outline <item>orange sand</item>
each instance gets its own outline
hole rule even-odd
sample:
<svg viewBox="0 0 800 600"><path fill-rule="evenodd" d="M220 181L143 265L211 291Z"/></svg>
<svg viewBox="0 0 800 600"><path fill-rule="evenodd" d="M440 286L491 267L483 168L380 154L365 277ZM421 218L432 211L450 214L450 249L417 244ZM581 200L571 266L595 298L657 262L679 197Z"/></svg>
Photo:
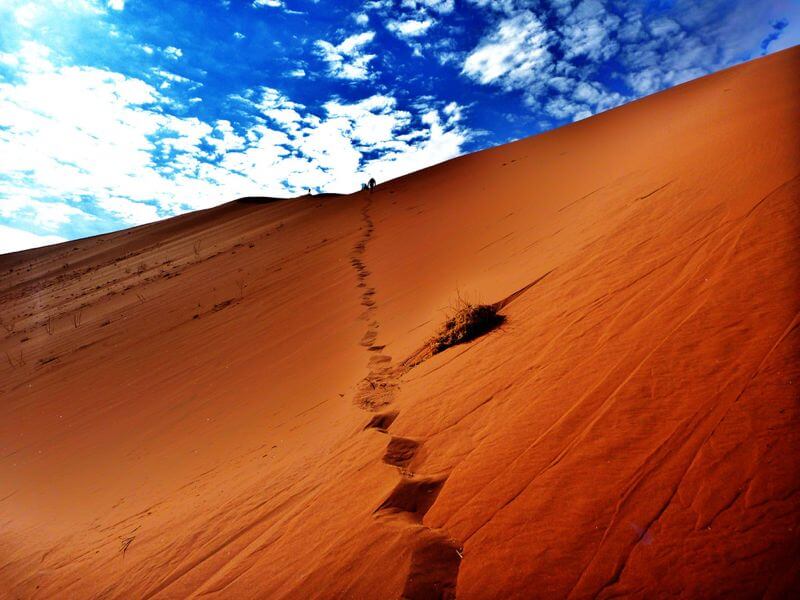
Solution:
<svg viewBox="0 0 800 600"><path fill-rule="evenodd" d="M230 204L121 232L0 257L0 594L9 598L181 598L197 594L225 598L490 598L783 596L800 591L800 81L800 48L794 48L667 91L559 130L454 160L382 185L375 193ZM476 341L448 350L407 371L399 367L437 329L456 293L504 305L505 325Z"/></svg>

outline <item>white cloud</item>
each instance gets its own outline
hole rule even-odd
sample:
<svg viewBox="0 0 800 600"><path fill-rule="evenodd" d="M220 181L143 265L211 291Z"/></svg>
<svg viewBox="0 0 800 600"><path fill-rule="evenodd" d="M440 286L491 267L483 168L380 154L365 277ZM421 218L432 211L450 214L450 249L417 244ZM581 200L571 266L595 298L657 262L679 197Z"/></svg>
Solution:
<svg viewBox="0 0 800 600"><path fill-rule="evenodd" d="M72 205L61 202L45 202L33 199L21 194L4 197L0 206L0 216L9 220L13 219L28 222L43 230L54 231L63 225L78 217L84 220L94 220L95 217Z"/></svg>
<svg viewBox="0 0 800 600"><path fill-rule="evenodd" d="M304 69L300 68L296 68L288 72L288 75L295 78L301 78L306 76L306 72Z"/></svg>
<svg viewBox="0 0 800 600"><path fill-rule="evenodd" d="M619 17L608 12L601 3L596 0L584 0L567 15L560 29L562 37L561 43L567 59L583 55L594 61L607 60L613 56L618 50L618 45L611 35L618 28L620 21Z"/></svg>
<svg viewBox="0 0 800 600"><path fill-rule="evenodd" d="M467 57L463 65L462 73L481 84L490 84L495 83L507 90L525 88L541 78L543 70L551 64L552 58L548 48L550 34L532 12L522 12L514 16L501 20L492 31L483 37L477 46Z"/></svg>
<svg viewBox="0 0 800 600"><path fill-rule="evenodd" d="M519 9L520 1L506 3L499 9L510 14L500 18L463 62L462 73L481 84L498 86L505 91L520 91L528 105L557 120L577 120L617 106L628 99L619 93L607 90L601 83L592 80L593 67L578 68L571 61L580 55L596 62L605 61L617 52L617 42L611 38L620 20L596 0L583 0L572 10L569 2L552 4L553 9L564 16L559 29L551 32L533 12ZM556 44L561 47L561 58L557 58L551 50ZM472 0L477 4L489 7L490 3L479 0Z"/></svg>
<svg viewBox="0 0 800 600"><path fill-rule="evenodd" d="M183 180L192 176L194 167L181 172L179 160L177 173L164 175L154 166L153 155L160 153L200 153L200 145L204 137L212 135L213 127L194 119L180 119L157 110L155 104L162 99L158 91L143 81L103 70L86 67L56 67L47 61L47 49L28 42L18 54L20 83L0 83L0 148L15 148L4 162L4 178L0 183L0 196L5 200L25 196L35 208L35 203L55 198L80 202L90 197L100 204L110 198L127 198L133 202L156 201L168 212L181 203L207 205L214 202L219 192L209 189L195 199L176 199ZM132 219L135 215L155 217L154 209L149 207L121 211Z"/></svg>
<svg viewBox="0 0 800 600"><path fill-rule="evenodd" d="M163 51L166 56L171 59L176 60L183 56L183 51L179 48L173 46L169 46L165 48L164 47Z"/></svg>
<svg viewBox="0 0 800 600"><path fill-rule="evenodd" d="M66 238L54 235L41 235L0 224L0 254L14 252L31 248L54 244L66 241Z"/></svg>
<svg viewBox="0 0 800 600"><path fill-rule="evenodd" d="M724 68L749 57L753 57L780 48L763 43L775 35L774 24L781 19L787 19L789 23L800 23L800 5L795 2L778 2L763 0L755 0L748 2L738 2L722 8L719 3L681 1L670 14L649 18L647 12L635 5L626 7L625 20L617 36L623 43L618 56L624 67L624 79L637 95L648 94ZM793 32L787 32L785 43L798 43L800 39L799 28L795 27Z"/></svg>
<svg viewBox="0 0 800 600"><path fill-rule="evenodd" d="M673 35L678 33L681 31L681 27L673 20L666 17L661 17L656 19L655 19L648 24L648 29L653 36L660 37L667 35Z"/></svg>
<svg viewBox="0 0 800 600"><path fill-rule="evenodd" d="M41 12L41 8L32 3L27 3L17 8L14 12L14 16L17 23L22 27L29 28L33 26Z"/></svg>
<svg viewBox="0 0 800 600"><path fill-rule="evenodd" d="M467 0L471 3L482 8L486 8L509 15L534 7L537 3L537 0ZM551 0L552 4L557 5L560 0Z"/></svg>
<svg viewBox="0 0 800 600"><path fill-rule="evenodd" d="M582 119L615 107L625 102L627 98L618 93L608 91L598 83L593 83L585 81L577 81L567 78L558 78L548 83L562 94L554 97L545 103L544 108L545 112L556 119L570 119L574 121Z"/></svg>
<svg viewBox="0 0 800 600"><path fill-rule="evenodd" d="M125 4L125 0L108 0L107 4L109 8L118 11L123 11Z"/></svg>
<svg viewBox="0 0 800 600"><path fill-rule="evenodd" d="M238 40L244 39L246 36L242 33L238 31L237 31L233 33L233 37Z"/></svg>
<svg viewBox="0 0 800 600"><path fill-rule="evenodd" d="M350 192L358 188L366 169L382 180L458 155L469 133L460 125L460 108L455 102L444 106L427 103L416 113L400 109L394 96L377 94L353 103L334 98L323 105L323 113L315 113L272 88L261 88L232 99L255 120L249 127L223 120L209 122L193 117L177 117L164 110L170 105L163 92L147 82L101 69L53 64L47 47L27 42L17 53L0 55L0 60L16 64L15 83L0 83L0 153L4 155L3 178L0 182L0 217L11 223L29 223L41 233L69 231L72 221L93 219L93 214L111 216L123 224L138 224L193 208L203 208L245 195L287 196L308 188ZM161 70L153 72L166 81L183 81L183 77Z"/></svg>
<svg viewBox="0 0 800 600"><path fill-rule="evenodd" d="M303 109L303 105L291 101L276 89L265 87L262 90L261 100L255 105L261 110L262 114L266 116L283 128L294 129L300 126L302 118L296 109Z"/></svg>
<svg viewBox="0 0 800 600"><path fill-rule="evenodd" d="M454 9L455 4L454 0L402 0L400 7L416 11L420 11L424 9L441 14L446 14L451 13Z"/></svg>
<svg viewBox="0 0 800 600"><path fill-rule="evenodd" d="M362 12L363 13L356 13L352 15L353 18L358 25L366 26L369 22L369 17L366 13Z"/></svg>
<svg viewBox="0 0 800 600"><path fill-rule="evenodd" d="M392 151L377 159L367 162L363 170L381 181L397 177L449 159L459 155L461 151L461 147L465 140L464 132L453 125L452 121L442 121L437 111L432 111L423 116L423 121L427 126L422 135L414 136L415 144L404 143Z"/></svg>
<svg viewBox="0 0 800 600"><path fill-rule="evenodd" d="M336 118L343 117L349 120L350 124L349 130L351 139L364 146L374 146L394 142L395 132L410 125L411 119L411 113L397 110L397 102L394 98L383 95L375 95L359 102L346 104L333 100L326 103L325 108L329 117Z"/></svg>
<svg viewBox="0 0 800 600"><path fill-rule="evenodd" d="M369 64L377 55L364 53L363 47L372 41L376 32L370 31L349 36L336 46L324 40L318 40L315 44L321 58L328 63L330 74L336 78L352 80L364 80L369 78Z"/></svg>
<svg viewBox="0 0 800 600"><path fill-rule="evenodd" d="M428 18L423 20L408 19L406 20L391 20L386 23L386 28L399 37L404 38L415 38L424 35L430 27L434 25L434 21Z"/></svg>

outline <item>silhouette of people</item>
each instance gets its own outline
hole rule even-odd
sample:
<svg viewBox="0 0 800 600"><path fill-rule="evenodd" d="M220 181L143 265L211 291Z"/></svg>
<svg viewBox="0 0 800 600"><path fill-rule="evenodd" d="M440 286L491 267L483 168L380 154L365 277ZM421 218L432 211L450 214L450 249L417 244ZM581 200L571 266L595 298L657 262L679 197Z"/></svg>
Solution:
<svg viewBox="0 0 800 600"><path fill-rule="evenodd" d="M376 181L374 178L370 178L370 179L368 182L369 191L372 192L376 186Z"/></svg>
<svg viewBox="0 0 800 600"><path fill-rule="evenodd" d="M369 188L367 183L362 183L361 186L361 190L364 191L368 190Z"/></svg>

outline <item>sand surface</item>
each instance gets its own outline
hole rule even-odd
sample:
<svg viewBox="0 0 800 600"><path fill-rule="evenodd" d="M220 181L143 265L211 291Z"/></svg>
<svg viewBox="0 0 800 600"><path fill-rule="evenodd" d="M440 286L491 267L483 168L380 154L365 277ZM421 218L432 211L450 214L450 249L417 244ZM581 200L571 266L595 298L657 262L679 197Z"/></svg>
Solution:
<svg viewBox="0 0 800 600"><path fill-rule="evenodd" d="M799 47L695 81L553 132L454 160L382 185L373 193L229 204L134 229L0 257L0 598L438 598L784 597L800 592L800 73ZM504 305L505 325L474 342L449 349L408 370L401 366L439 326L456 296Z"/></svg>

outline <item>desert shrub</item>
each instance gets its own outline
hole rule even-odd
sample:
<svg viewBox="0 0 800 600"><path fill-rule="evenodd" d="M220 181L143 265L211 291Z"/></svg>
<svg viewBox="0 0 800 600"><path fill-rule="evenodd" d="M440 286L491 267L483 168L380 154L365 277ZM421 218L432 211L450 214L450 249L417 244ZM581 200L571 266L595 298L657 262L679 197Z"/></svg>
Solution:
<svg viewBox="0 0 800 600"><path fill-rule="evenodd" d="M505 317L499 314L497 306L485 304L475 304L459 299L458 304L442 326L429 342L431 354L435 354L455 345L468 342L487 333L504 322Z"/></svg>
<svg viewBox="0 0 800 600"><path fill-rule="evenodd" d="M467 301L459 295L456 304L452 307L444 323L434 335L418 350L403 362L403 369L412 368L434 355L456 345L471 341L487 333L500 325L505 321L505 317L499 313L499 305L474 303Z"/></svg>

